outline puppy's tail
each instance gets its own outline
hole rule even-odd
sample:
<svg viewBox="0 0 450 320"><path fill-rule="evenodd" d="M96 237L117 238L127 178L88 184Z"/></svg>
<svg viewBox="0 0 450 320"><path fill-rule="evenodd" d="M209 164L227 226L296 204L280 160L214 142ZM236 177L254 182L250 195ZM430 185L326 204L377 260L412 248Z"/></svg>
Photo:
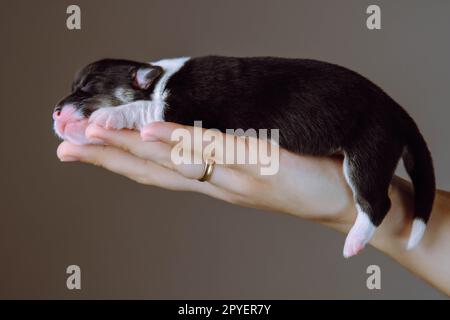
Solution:
<svg viewBox="0 0 450 320"><path fill-rule="evenodd" d="M408 250L416 247L422 238L428 221L431 214L433 203L435 196L435 178L433 164L431 154L423 137L414 121L408 115L407 124L407 140L405 151L403 155L403 160L406 170L410 176L414 187L414 207L413 222L410 237L407 246Z"/></svg>

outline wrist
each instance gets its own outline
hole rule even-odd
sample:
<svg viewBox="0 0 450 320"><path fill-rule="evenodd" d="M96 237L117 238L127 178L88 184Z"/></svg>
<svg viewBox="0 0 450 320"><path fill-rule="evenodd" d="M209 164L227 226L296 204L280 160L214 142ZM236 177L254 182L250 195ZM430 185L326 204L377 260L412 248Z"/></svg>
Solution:
<svg viewBox="0 0 450 320"><path fill-rule="evenodd" d="M389 197L391 200L391 208L380 226L378 227L374 236L369 243L371 245L381 251L391 256L402 252L406 252L406 248L410 233L412 218L411 214L413 209L412 205L413 201L413 192L410 183L398 177L394 176L389 192ZM350 230L356 218L356 212L353 201L346 212L341 213L335 217L334 221L330 222L325 222L324 224L342 233L347 234Z"/></svg>

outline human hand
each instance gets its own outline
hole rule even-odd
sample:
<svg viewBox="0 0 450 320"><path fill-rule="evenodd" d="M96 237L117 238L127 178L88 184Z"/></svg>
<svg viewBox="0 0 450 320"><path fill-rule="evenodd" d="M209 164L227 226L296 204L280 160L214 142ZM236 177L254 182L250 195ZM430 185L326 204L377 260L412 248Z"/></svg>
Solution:
<svg viewBox="0 0 450 320"><path fill-rule="evenodd" d="M261 164L245 165L216 164L210 180L204 183L197 180L202 174L203 164L188 164L175 165L171 158L171 151L178 142L170 140L173 130L183 128L192 132L193 128L165 122L155 122L144 128L140 133L127 130L108 130L93 124L86 129L86 137L93 141L103 141L104 145L75 145L64 141L58 148L57 155L63 161L79 161L97 165L141 183L173 190L182 190L198 192L235 204L292 214L305 218L325 222L345 222L352 224L354 209L351 191L348 187L342 174L342 160L335 158L319 158L299 155L280 149L279 162L279 171L274 175L261 175ZM193 148L190 152L202 154L201 148Z"/></svg>
<svg viewBox="0 0 450 320"><path fill-rule="evenodd" d="M342 170L342 160L335 158L322 158L296 155L280 148L279 169L277 175L261 175L257 165L216 165L210 180L206 183L197 180L202 174L204 165L175 165L171 160L171 151L176 142L171 141L171 134L176 128L194 129L171 123L156 122L143 128L141 136L138 132L125 130L117 131L104 129L95 125L89 126L85 133L89 140L102 140L107 145L76 145L63 141L58 148L57 153L61 161L80 161L100 166L141 183L173 190L182 190L199 192L235 204L286 213L322 223L344 233L349 231L356 217L356 213L351 190L347 185ZM448 252L450 221L448 213L450 206L450 194L443 191L438 191L434 209L424 238L417 248L407 251L405 249L411 226L413 205L411 184L395 176L388 194L393 202L390 211L370 242L374 246L394 259L404 266L436 287L449 294L450 283L448 275L448 267L450 263ZM202 152L194 148L193 152Z"/></svg>

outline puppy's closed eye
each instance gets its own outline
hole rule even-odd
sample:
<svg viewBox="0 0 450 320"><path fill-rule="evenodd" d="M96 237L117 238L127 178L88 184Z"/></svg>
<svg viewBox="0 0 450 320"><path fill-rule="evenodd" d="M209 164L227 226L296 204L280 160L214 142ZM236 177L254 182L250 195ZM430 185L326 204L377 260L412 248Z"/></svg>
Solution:
<svg viewBox="0 0 450 320"><path fill-rule="evenodd" d="M133 101L135 97L134 93L132 89L122 88L124 87L120 87L114 90L114 96L118 99L123 103L127 103Z"/></svg>

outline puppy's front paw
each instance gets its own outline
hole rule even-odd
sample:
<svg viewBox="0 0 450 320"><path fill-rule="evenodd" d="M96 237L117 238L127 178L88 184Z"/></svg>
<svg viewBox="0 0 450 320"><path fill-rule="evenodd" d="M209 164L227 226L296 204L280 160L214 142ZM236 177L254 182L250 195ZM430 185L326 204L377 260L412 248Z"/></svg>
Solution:
<svg viewBox="0 0 450 320"><path fill-rule="evenodd" d="M125 115L119 107L105 107L96 111L91 115L89 119L89 123L94 123L107 129L115 129L120 130L128 127L126 117Z"/></svg>

